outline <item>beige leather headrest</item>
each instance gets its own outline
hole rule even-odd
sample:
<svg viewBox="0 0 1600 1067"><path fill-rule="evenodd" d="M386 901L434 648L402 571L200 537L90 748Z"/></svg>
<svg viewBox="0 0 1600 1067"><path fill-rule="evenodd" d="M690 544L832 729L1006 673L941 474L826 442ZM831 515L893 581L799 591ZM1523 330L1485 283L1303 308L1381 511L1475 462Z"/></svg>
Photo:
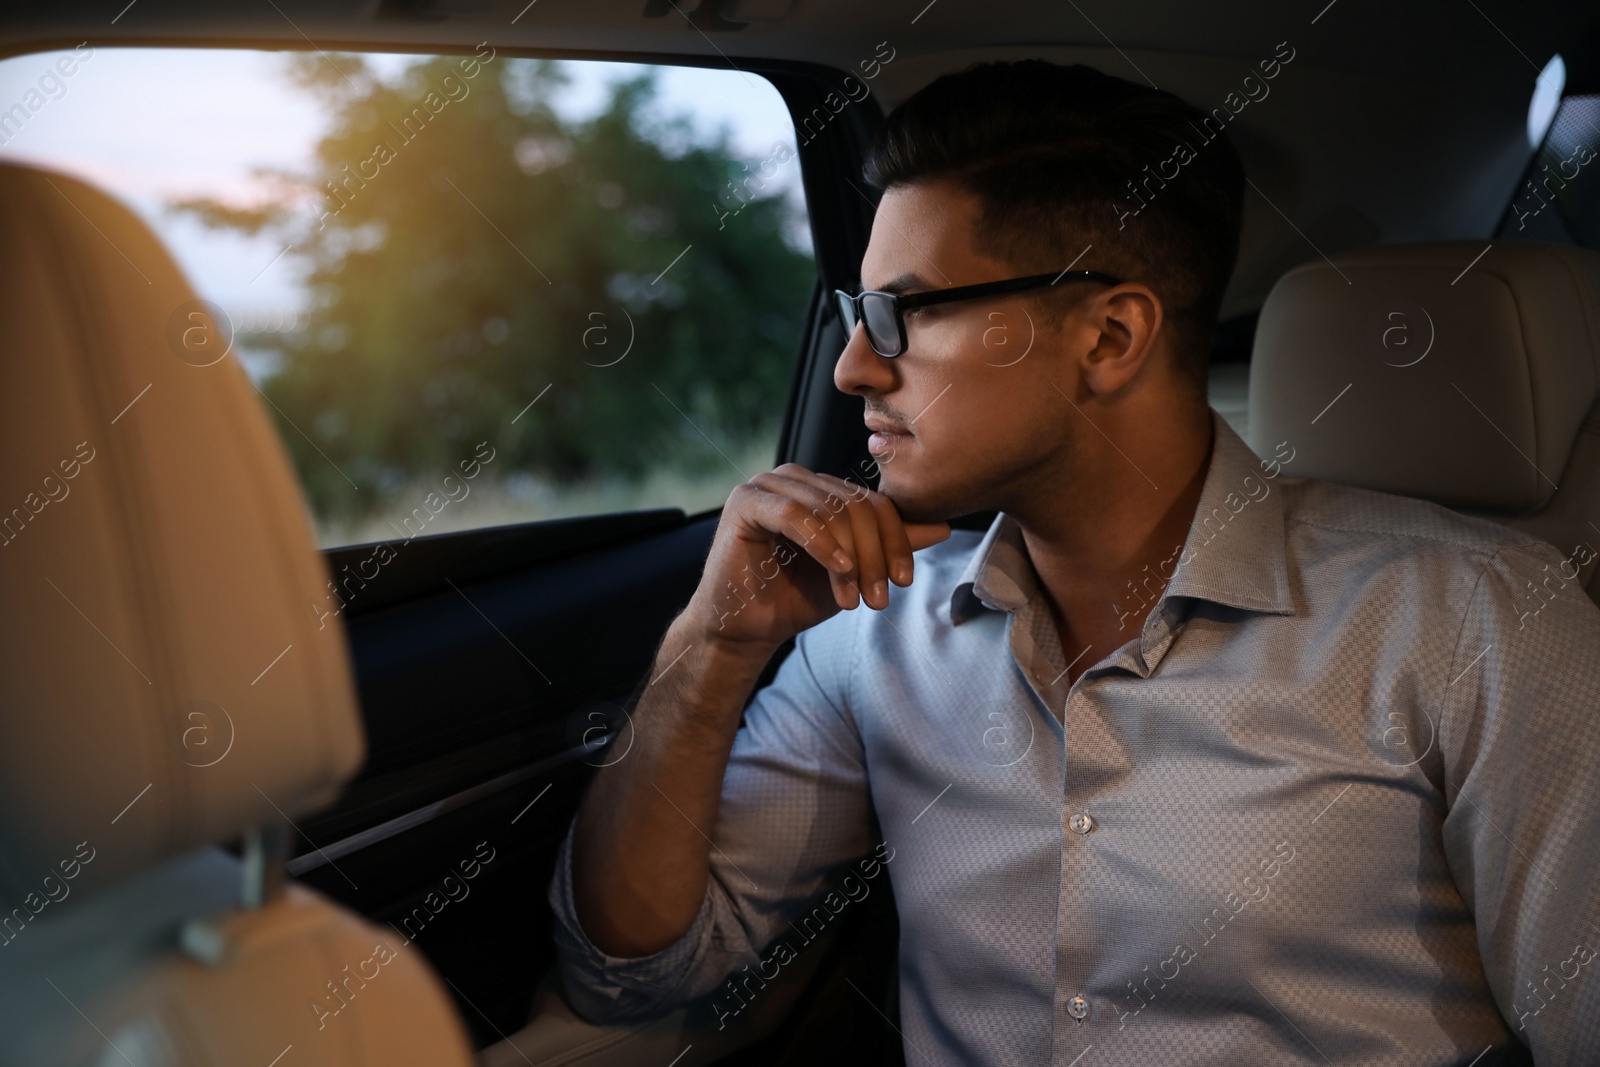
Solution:
<svg viewBox="0 0 1600 1067"><path fill-rule="evenodd" d="M1261 455L1286 440L1297 450L1292 473L1419 497L1460 508L1515 514L1540 509L1555 489L1581 423L1600 392L1600 253L1572 247L1515 241L1451 241L1379 247L1308 262L1280 278L1263 307L1255 340L1249 391L1250 441Z"/></svg>
<svg viewBox="0 0 1600 1067"><path fill-rule="evenodd" d="M129 210L77 180L32 168L0 165L0 630L0 912L21 906L35 914L180 852L230 837L248 826L326 806L362 764L364 745L342 629L317 617L327 576L284 451L248 379L233 355L204 366L218 347L192 306L195 296L158 240Z"/></svg>

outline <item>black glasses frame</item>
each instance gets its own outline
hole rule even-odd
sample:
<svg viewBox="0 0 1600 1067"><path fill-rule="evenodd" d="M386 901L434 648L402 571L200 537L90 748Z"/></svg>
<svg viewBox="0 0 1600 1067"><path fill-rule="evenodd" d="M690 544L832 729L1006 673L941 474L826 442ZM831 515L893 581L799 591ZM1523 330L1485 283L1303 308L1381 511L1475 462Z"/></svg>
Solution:
<svg viewBox="0 0 1600 1067"><path fill-rule="evenodd" d="M834 290L835 310L849 338L858 322L862 324L869 343L875 353L886 358L894 358L904 353L908 343L903 315L905 311L919 307L1048 287L1064 279L1098 281L1110 285L1122 285L1123 279L1096 270L1066 270L1051 274L1042 274L901 295L880 291L866 291L856 294L841 290ZM884 351L868 322L864 306L868 298L887 302L894 318L897 334L897 346L894 351Z"/></svg>

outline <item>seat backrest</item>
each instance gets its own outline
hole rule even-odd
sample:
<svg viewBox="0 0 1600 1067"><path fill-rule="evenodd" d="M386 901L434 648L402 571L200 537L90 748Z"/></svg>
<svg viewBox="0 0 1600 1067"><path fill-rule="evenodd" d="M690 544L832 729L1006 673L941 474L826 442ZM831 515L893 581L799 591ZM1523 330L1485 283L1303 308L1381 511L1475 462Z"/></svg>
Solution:
<svg viewBox="0 0 1600 1067"><path fill-rule="evenodd" d="M69 1048L100 1056L116 1019L164 1037L152 1044L175 1051L138 1062L267 1063L283 1048L252 1019L316 1017L312 1002L373 951L372 938L395 939L298 886L244 908L244 887L269 883L210 845L291 820L330 803L364 761L364 742L343 630L318 612L329 579L278 435L229 345L225 315L200 303L157 238L130 210L78 180L40 169L5 164L0 174L0 605L0 980L0 1062L83 1062ZM464 1062L470 1051L453 1010L415 952L416 965L364 998L400 1006L389 1048L431 1049L437 1062ZM348 1025L343 1036L302 1050L295 1063L370 1063ZM184 1016L198 989L211 990L209 1020ZM337 945L364 949L350 960L330 955Z"/></svg>
<svg viewBox="0 0 1600 1067"><path fill-rule="evenodd" d="M1296 450L1292 473L1418 497L1522 529L1555 545L1571 563L1592 599L1600 603L1600 311L1600 253L1570 246L1514 241L1444 241L1370 248L1304 263L1279 279L1262 309L1252 355L1248 412L1251 446L1264 456L1285 440Z"/></svg>

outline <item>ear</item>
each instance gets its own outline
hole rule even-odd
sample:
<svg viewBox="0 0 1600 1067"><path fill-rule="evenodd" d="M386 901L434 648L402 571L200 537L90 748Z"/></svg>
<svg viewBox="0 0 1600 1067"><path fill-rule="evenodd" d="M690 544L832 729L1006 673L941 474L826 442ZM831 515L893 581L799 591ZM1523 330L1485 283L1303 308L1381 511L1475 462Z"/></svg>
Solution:
<svg viewBox="0 0 1600 1067"><path fill-rule="evenodd" d="M1124 283L1101 294L1088 305L1088 325L1094 334L1092 346L1081 357L1082 381L1091 393L1103 396L1117 393L1135 379L1152 360L1158 344L1165 311L1158 297L1147 287L1134 283Z"/></svg>

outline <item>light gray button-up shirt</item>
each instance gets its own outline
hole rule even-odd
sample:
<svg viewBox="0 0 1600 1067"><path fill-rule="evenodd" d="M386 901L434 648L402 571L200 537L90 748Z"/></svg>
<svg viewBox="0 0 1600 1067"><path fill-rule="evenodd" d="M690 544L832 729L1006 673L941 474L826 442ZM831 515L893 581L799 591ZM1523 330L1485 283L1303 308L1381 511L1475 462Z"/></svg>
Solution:
<svg viewBox="0 0 1600 1067"><path fill-rule="evenodd" d="M961 532L917 555L915 582L881 613L858 607L810 629L747 710L725 777L707 900L682 940L641 960L606 957L585 936L573 913L568 835L551 888L566 987L578 1011L594 1019L636 1018L711 992L719 1018L741 1011L756 972L771 978L835 915L890 880L900 916L901 1023L908 1063L1056 1065L1457 1064L1513 1062L1526 1045L1540 1065L1600 1065L1600 615L1574 576L1596 553L1587 544L1559 550L1515 531L1417 501L1292 477L1292 441L1264 463L1217 417L1212 460L1188 540L1156 574L1133 575L1117 617L1154 598L1143 628L1069 686L1061 644L1015 522L1002 514L985 534ZM873 810L884 837L869 839Z"/></svg>

